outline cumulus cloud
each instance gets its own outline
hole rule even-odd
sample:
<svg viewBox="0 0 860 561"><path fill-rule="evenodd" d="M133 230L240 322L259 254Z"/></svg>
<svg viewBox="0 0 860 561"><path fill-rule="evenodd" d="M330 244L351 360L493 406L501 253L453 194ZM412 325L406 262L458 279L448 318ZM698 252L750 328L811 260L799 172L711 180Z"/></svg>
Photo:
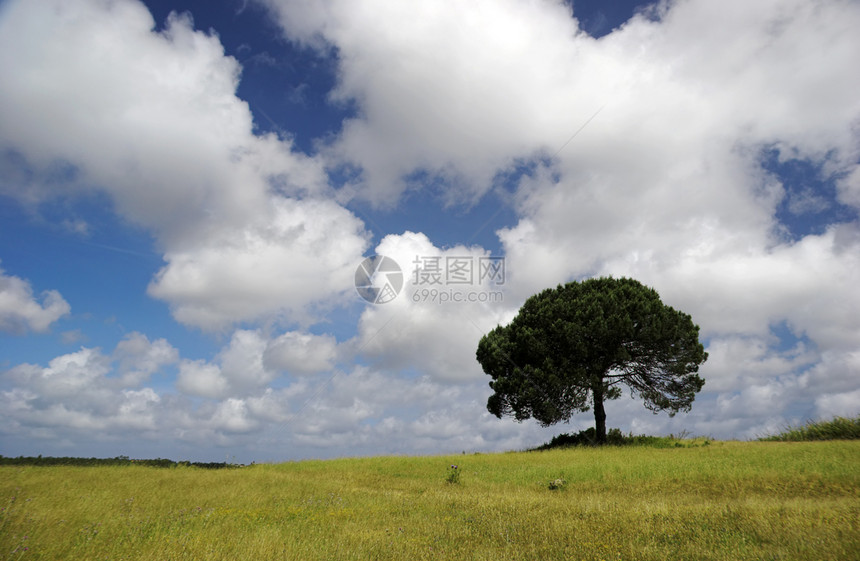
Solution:
<svg viewBox="0 0 860 561"><path fill-rule="evenodd" d="M319 381L293 394L293 411L260 438L264 440L277 442L271 433L282 434L281 438L313 454L355 455L369 449L384 453L435 453L523 448L548 433L533 423L515 424L497 419L488 414L480 402L485 402L487 391L483 384L449 384L432 380L429 376L414 375L410 377L366 367L356 367L350 371L337 373L329 379Z"/></svg>
<svg viewBox="0 0 860 561"><path fill-rule="evenodd" d="M144 335L134 331L118 343L112 355L106 355L97 348L82 347L78 351L54 357L46 367L33 364L20 364L3 373L3 378L16 384L12 392L4 392L5 398L24 397L20 406L34 416L41 410L49 412L53 416L69 416L105 427L109 425L105 417L122 417L125 412L131 413L140 409L142 400L157 402L150 388L136 389L152 375L178 360L178 351L162 338L152 342Z"/></svg>
<svg viewBox="0 0 860 561"><path fill-rule="evenodd" d="M16 334L23 334L29 331L44 332L48 330L53 323L70 313L71 307L56 290L49 290L42 293L40 301L34 296L31 284L26 280L19 277L8 275L0 267L0 331Z"/></svg>
<svg viewBox="0 0 860 561"><path fill-rule="evenodd" d="M855 390L850 392L837 394L825 394L818 397L815 402L817 414L822 418L828 418L832 416L842 416L852 418L856 416L860 410L860 390Z"/></svg>
<svg viewBox="0 0 860 561"><path fill-rule="evenodd" d="M201 360L193 361L186 360L181 363L176 387L187 394L213 398L225 398L231 396L245 395L261 388L274 379L277 373L264 365L263 358L267 345L266 339L257 331L237 330L233 335L229 345L218 354L215 363L209 363Z"/></svg>
<svg viewBox="0 0 860 561"><path fill-rule="evenodd" d="M120 214L154 233L167 263L150 286L150 295L167 300L179 321L208 329L221 329L234 322L275 315L307 315L309 309L351 286L345 265L357 262L367 243L362 223L341 206L321 198L329 189L323 161L294 151L290 141L256 133L248 104L235 95L242 68L234 58L227 56L217 36L194 30L190 16L171 14L162 32L154 31L155 23L144 5L132 0L60 0L35 3L11 2L0 21L0 68L6 77L0 85L0 147L8 173L4 191L24 201L36 202L96 189L108 193Z"/></svg>
<svg viewBox="0 0 860 561"><path fill-rule="evenodd" d="M261 370L253 371L254 361L259 363L262 350L259 337L253 332L238 332L230 343L219 355L219 365L181 361L175 348L161 338L151 342L144 334L133 333L124 338L109 356L96 348L83 347L78 351L54 357L47 365L19 364L0 375L0 398L3 432L10 438L36 438L75 443L80 446L93 439L168 439L174 441L209 439L214 442L228 443L233 436L259 430L261 422L271 422L284 418L278 412L282 395L269 390L255 391L251 397L215 396L219 387L246 393L265 383L254 376L266 376ZM157 390L144 384L151 374L162 373L178 362L180 373L176 386L181 389L185 384L197 391L188 393L218 398L195 403L168 389Z"/></svg>
<svg viewBox="0 0 860 561"><path fill-rule="evenodd" d="M361 366L315 378L304 375L277 389L259 379L259 356L266 341L257 332L239 331L219 354L217 363L180 361L176 388L193 394L193 400L173 392L170 388L128 387L139 382L123 374L133 353L139 365L153 364L153 356L165 355L162 340L146 345L142 334L131 334L109 355L90 347L53 358L47 366L21 364L0 375L0 431L10 440L39 438L49 450L59 443L80 447L95 440L136 442L138 446L149 440L161 442L161 449L183 450L185 445L193 445L194 458L218 459L223 450L242 450L243 459L253 452L252 458L283 458L285 451L307 455L363 455L369 449L394 453L450 452L521 448L546 436L547 431L532 423L518 425L493 418L482 407L487 391L483 384L447 384L423 375L378 370ZM242 374L251 378L242 382Z"/></svg>
<svg viewBox="0 0 860 561"><path fill-rule="evenodd" d="M179 390L187 394L213 398L219 397L227 394L229 390L228 380L222 374L218 365L210 364L203 360L185 360L180 366L176 385Z"/></svg>
<svg viewBox="0 0 860 561"><path fill-rule="evenodd" d="M860 165L857 165L838 180L837 184L839 201L844 204L852 206L856 208L860 208Z"/></svg>
<svg viewBox="0 0 860 561"><path fill-rule="evenodd" d="M352 290L354 269L367 243L362 222L343 207L327 200L296 200L277 197L272 199L270 208L261 218L241 228L220 230L204 243L185 250L168 251L165 256L167 262L150 285L148 294L169 302L175 318L180 322L210 330L217 330L236 322L285 317L294 321L307 320L313 305L332 307L347 292Z"/></svg>
<svg viewBox="0 0 860 561"><path fill-rule="evenodd" d="M361 165L365 181L360 194L380 205L392 205L407 186L403 177L422 169L448 183L447 198L451 201L473 200L487 189L496 172L513 164L515 159L558 146L604 101L596 97L608 91L575 98L566 86L581 80L585 70L570 63L584 50L590 49L593 42L579 31L566 6L559 2L520 2L515 0L409 4L381 1L357 2L330 0L323 2L289 2L266 0L290 37L323 47L334 44L341 58L341 79L332 98L358 100L363 116L347 121L332 148L332 157Z"/></svg>
<svg viewBox="0 0 860 561"><path fill-rule="evenodd" d="M4 373L1 381L14 384L10 390L0 392L0 400L3 404L5 433L19 437L61 438L70 433L79 435L89 433L101 436L117 430L119 426L128 427L136 424L147 425L147 413L141 410L141 400L146 400L147 392L129 392L112 388L107 376L111 370L111 360L97 349L83 348L76 352L56 357L46 367L30 364L19 365ZM135 420L135 411L140 418Z"/></svg>
<svg viewBox="0 0 860 561"><path fill-rule="evenodd" d="M724 392L753 385L780 375L796 371L815 363L821 358L816 349L810 349L808 344L800 341L793 347L782 352L773 348L774 342L768 338L735 336L711 340L708 346L707 379L705 392Z"/></svg>
<svg viewBox="0 0 860 561"><path fill-rule="evenodd" d="M849 148L853 138L848 124L856 117L855 80L845 69L855 49L851 22L857 7L843 1L821 10L806 2L760 3L751 11L742 1L712 6L702 2L663 3L660 8L638 15L619 30L597 41L579 29L565 2L478 1L408 5L387 1L264 2L278 16L289 38L336 46L341 60L341 79L333 97L358 100L362 115L347 122L332 151L363 167L368 197L380 204L390 204L408 185L402 178L422 168L449 181L449 197L467 199L485 191L496 174L523 158L554 154L600 107L607 107L588 130L590 148L582 156L588 171L610 164L618 170L619 159L640 164L633 175L663 167L674 149L701 150L699 131L708 128L713 140L759 139L822 158L829 152L828 137L836 136L841 148ZM848 164L857 151L848 149L826 157ZM838 57L821 57L827 51Z"/></svg>
<svg viewBox="0 0 860 561"><path fill-rule="evenodd" d="M805 186L790 194L765 162L775 152L778 162L805 161L820 171L816 181L836 181L838 202L856 206L860 77L852 70L860 44L853 30L860 21L860 8L853 2L810 3L801 1L748 3L664 2L635 16L621 28L598 40L582 33L562 2L474 2L414 7L392 2L266 2L289 36L319 47L337 47L342 78L333 97L354 99L362 109L331 145L329 156L358 164L365 173L358 193L381 205L390 204L414 184L412 173L436 174L449 189L448 200L471 199L486 191L498 175L515 164L533 162L532 171L519 179L513 196L520 222L499 231L507 262L506 311L495 309L495 319L505 319L528 295L559 282L599 274L630 275L656 287L667 302L692 314L713 346L713 361L702 369L720 399L714 415L731 416L756 399L768 399L784 408L810 407L821 389L802 382L805 371L852 386L850 370L836 368L860 342L856 313L860 247L856 222L832 224L821 233L787 240L776 210L783 201L796 213L825 212L831 203ZM470 333L465 317L494 319L481 311L409 309L403 303L369 309L362 315L359 340L364 352L389 367L416 368L440 378L479 375L467 360L480 333ZM785 352L771 336L771 327L785 323L807 343ZM411 235L386 237L376 252L396 255Z"/></svg>
<svg viewBox="0 0 860 561"><path fill-rule="evenodd" d="M150 376L159 371L165 366L176 363L179 359L179 351L162 338L152 342L142 333L132 332L117 344L113 354L113 359L118 362L117 372L121 375L120 384L124 386L135 386L146 382Z"/></svg>
<svg viewBox="0 0 860 561"><path fill-rule="evenodd" d="M289 38L337 55L340 72L330 100L354 102L358 112L311 157L295 152L288 140L255 134L250 110L235 94L241 70L214 35L195 31L190 17L173 15L160 33L144 7L129 0L9 2L0 21L0 146L4 193L32 203L58 196L51 188L61 183L69 194L98 189L109 194L121 216L152 231L166 260L148 288L185 325L226 333L242 324L212 359L184 360L168 342L133 333L109 355L87 347L40 365L20 364L3 375L2 408L7 433L80 439L86 431L116 435L120 427L176 441L323 455L522 448L548 435L533 424L496 420L484 410L489 389L473 354L483 332L510 321L526 297L555 283L602 274L632 276L656 288L667 303L693 315L712 355L701 371L708 382L689 416L654 416L630 398L608 404L610 425L637 432L693 431L718 437L753 437L770 432L789 419L857 413L860 334L860 227L849 211L836 220L827 213L837 204L860 209L859 75L855 72L860 8L855 1L663 2L598 40L583 32L563 1L488 0L412 3L381 0L264 1ZM490 255L480 246L441 247L421 232L384 233L374 250L399 262L406 282L397 299L361 310L352 339L339 339L308 326L351 296L354 269L371 243L363 223L338 202L359 196L381 207L401 204L405 191L441 186L443 204L473 204L492 188L505 189L517 220L497 232L506 257L503 286L481 277L463 285L426 282L457 258L475 264ZM68 304L50 292L38 303L26 281L2 275L0 329L40 331L68 312ZM787 188L769 160L800 161L818 171L808 184ZM779 208L826 222L814 234L787 236ZM325 173L343 164L356 171L354 183L335 191ZM176 392L146 387L154 373L174 370ZM588 413L572 418L571 431L592 424ZM818 191L815 181L835 186L835 196ZM468 295L497 293L501 298L468 301Z"/></svg>
<svg viewBox="0 0 860 561"><path fill-rule="evenodd" d="M243 190L229 188L243 170L230 162L256 152L248 107L234 96L240 70L235 60L225 56L217 37L195 32L188 18L172 15L163 33L153 33L155 23L143 4L127 1L109 2L75 2L13 3L4 11L2 68L12 79L3 82L2 147L20 152L36 169L61 161L83 175L81 183L94 183L108 189L130 219L158 229L167 237L188 223L188 213L216 212L222 220L253 207L264 191L259 181L249 181Z"/></svg>
<svg viewBox="0 0 860 561"><path fill-rule="evenodd" d="M82 348L81 350L54 358L45 369L35 365L27 364L21 365L10 370L7 374L15 381L39 392L39 394L51 398L60 398L76 396L84 396L85 390L94 389L94 382L104 377L110 370L109 359L100 353L98 349ZM93 394L85 398L98 398L98 395Z"/></svg>
<svg viewBox="0 0 860 561"><path fill-rule="evenodd" d="M338 355L337 342L332 335L316 335L298 332L289 332L281 335L268 343L263 358L264 364L269 368L285 371L294 375L313 374L333 370Z"/></svg>
<svg viewBox="0 0 860 561"><path fill-rule="evenodd" d="M357 337L346 346L362 356L369 358L382 368L410 370L426 374L437 380L453 382L480 379L481 369L475 359L475 350L482 335L512 316L510 304L506 308L503 273L496 277L483 268L489 264L490 253L479 247L455 246L444 250L434 245L423 233L406 232L400 235L387 235L376 248L376 253L394 259L399 265L404 277L404 285L398 297L389 303L368 306L360 317Z"/></svg>

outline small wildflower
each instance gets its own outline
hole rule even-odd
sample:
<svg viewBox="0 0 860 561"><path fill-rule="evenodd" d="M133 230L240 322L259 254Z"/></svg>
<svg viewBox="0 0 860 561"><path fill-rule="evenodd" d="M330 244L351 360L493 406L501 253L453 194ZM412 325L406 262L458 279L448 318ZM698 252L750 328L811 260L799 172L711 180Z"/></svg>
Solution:
<svg viewBox="0 0 860 561"><path fill-rule="evenodd" d="M449 470L446 480L448 483L455 484L459 484L460 473L458 469L458 465L451 464Z"/></svg>

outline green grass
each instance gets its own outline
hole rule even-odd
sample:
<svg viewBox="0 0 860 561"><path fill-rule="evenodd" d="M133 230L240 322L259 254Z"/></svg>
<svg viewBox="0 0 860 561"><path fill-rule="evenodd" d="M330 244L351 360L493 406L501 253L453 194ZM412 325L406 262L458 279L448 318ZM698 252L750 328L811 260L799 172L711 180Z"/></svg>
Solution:
<svg viewBox="0 0 860 561"><path fill-rule="evenodd" d="M542 452L424 457L389 457L286 463L227 470L133 466L70 467L0 466L0 559L134 559L157 560L188 559L258 560L263 559L402 559L513 560L518 559L659 560L860 559L860 441L822 442L713 442L708 446L670 448L624 447L558 449ZM449 482L452 465L457 465L457 483Z"/></svg>
<svg viewBox="0 0 860 561"><path fill-rule="evenodd" d="M807 441L830 440L855 440L860 439L860 416L853 418L837 417L829 421L811 421L800 427L788 427L779 434L766 436L760 439L766 441Z"/></svg>

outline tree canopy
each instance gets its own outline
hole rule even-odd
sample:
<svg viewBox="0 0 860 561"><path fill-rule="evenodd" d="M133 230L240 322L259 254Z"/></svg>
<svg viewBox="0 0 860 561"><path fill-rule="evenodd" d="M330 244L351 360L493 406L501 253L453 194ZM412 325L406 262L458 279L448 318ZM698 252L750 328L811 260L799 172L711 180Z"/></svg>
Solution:
<svg viewBox="0 0 860 561"><path fill-rule="evenodd" d="M606 442L606 432L604 400L620 398L622 385L644 401L645 406L654 412L667 411L671 417L679 411L688 411L705 382L696 372L708 356L699 340L699 328L688 315L664 304L655 290L633 279L602 277L564 284L528 298L510 325L497 327L481 339L475 356L485 372L493 378L489 385L494 391L487 403L488 410L498 417L513 416L518 422L532 417L545 427L569 419L574 413L593 409L598 442Z"/></svg>

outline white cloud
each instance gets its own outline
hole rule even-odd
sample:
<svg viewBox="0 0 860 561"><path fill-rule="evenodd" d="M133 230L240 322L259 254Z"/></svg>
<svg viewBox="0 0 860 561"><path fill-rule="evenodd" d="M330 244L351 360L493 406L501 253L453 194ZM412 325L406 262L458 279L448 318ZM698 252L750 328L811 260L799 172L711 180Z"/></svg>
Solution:
<svg viewBox="0 0 860 561"><path fill-rule="evenodd" d="M337 47L341 62L340 82L332 95L336 99L356 99L361 107L361 117L344 122L344 130L332 147L333 155L361 165L366 181L362 195L381 205L393 204L406 187L402 178L417 169L426 169L452 183L446 197L452 200L468 200L485 191L494 175L518 158L559 146L604 100L609 91L601 88L577 97L569 86L580 82L589 70L612 75L612 67L604 71L600 61L581 56L593 49L594 41L579 33L567 7L559 2L531 2L488 0L461 2L406 3L381 0L358 2L335 0L320 2L291 2L268 0L266 4L278 15L288 36L319 45L321 38ZM584 68L571 63L579 57L596 63Z"/></svg>
<svg viewBox="0 0 860 561"><path fill-rule="evenodd" d="M187 226L190 212L197 223L205 212L215 213L223 220L252 209L265 191L259 181L247 176L244 190L231 189L230 184L241 179L242 168L230 162L254 155L261 147L251 133L251 119L247 106L234 96L240 69L235 60L225 56L217 38L193 31L189 20L173 15L163 33L153 33L154 22L143 4L129 1L105 2L75 0L70 2L12 3L4 13L0 66L11 79L3 81L2 146L21 152L34 167L41 168L59 160L74 166L85 176L81 183L95 183L110 191L127 217L157 229L164 237Z"/></svg>
<svg viewBox="0 0 860 561"><path fill-rule="evenodd" d="M0 331L18 334L22 334L28 331L43 332L47 331L54 322L69 314L71 307L56 290L49 290L42 293L41 302L34 297L31 283L19 277L8 275L0 267Z"/></svg>
<svg viewBox="0 0 860 561"><path fill-rule="evenodd" d="M841 416L851 418L856 417L860 411L860 389L846 393L821 395L815 400L816 407L816 411L820 418L828 419L834 416Z"/></svg>
<svg viewBox="0 0 860 561"><path fill-rule="evenodd" d="M822 353L821 361L803 373L801 381L809 393L814 395L835 394L850 395L857 387L857 374L860 370L860 352L855 348L847 351L839 350L832 350Z"/></svg>
<svg viewBox="0 0 860 561"><path fill-rule="evenodd" d="M149 287L150 295L170 302L174 316L180 322L210 330L222 329L234 322L286 317L292 320L307 320L314 306L332 307L343 294L352 290L354 270L367 244L362 223L348 211L332 202L323 200L295 200L277 197L272 199L270 208L260 219L241 228L220 230L204 243L182 251L168 251L165 256L168 263L158 274Z"/></svg>
<svg viewBox="0 0 860 561"><path fill-rule="evenodd" d="M220 403L212 417L212 423L215 428L223 430L230 433L243 433L251 431L258 427L257 423L248 416L248 405L243 401L238 399L230 398Z"/></svg>
<svg viewBox="0 0 860 561"><path fill-rule="evenodd" d="M294 375L313 374L333 370L338 355L337 340L331 335L318 335L296 332L287 332L270 341L267 346L263 357L263 361L267 368L282 370Z"/></svg>
<svg viewBox="0 0 860 561"><path fill-rule="evenodd" d="M792 393L797 390L796 379L790 379L785 381L772 379L763 383L747 387L734 394L723 394L717 400L717 408L721 416L738 419L750 418L755 419L764 416L775 416L782 412Z"/></svg>
<svg viewBox="0 0 860 561"><path fill-rule="evenodd" d="M194 361L186 360L182 361L176 387L187 394L213 398L224 398L232 396L243 396L257 391L273 380L277 376L276 372L264 366L263 358L268 342L259 332L247 330L236 330L233 335L229 345L220 351L214 364L199 360Z"/></svg>
<svg viewBox="0 0 860 561"><path fill-rule="evenodd" d="M491 417L484 408L488 390L483 383L449 385L424 376L381 371L359 366L347 372L337 371L330 376L304 376L279 389L261 386L238 395L229 395L237 381L235 369L243 367L252 372L259 366L259 357L250 352L251 348L261 349L262 338L255 332L239 331L219 355L220 364L181 361L177 389L194 390L195 400L189 400L166 389L158 391L150 387L131 389L118 384L121 359L112 360L97 349L85 349L54 358L47 367L26 364L17 366L3 375L0 382L15 384L11 390L0 389L1 430L10 439L43 438L45 443L64 441L79 449L95 440L122 440L142 447L145 440L159 441L162 454L165 449L180 451L192 444L194 457L217 459L223 450L238 451L251 458L283 459L284 454L325 455L365 454L369 450L402 453L456 452L522 448L546 438L549 432L533 423L517 424ZM121 342L112 356L123 356L120 346L130 346ZM139 342L141 335L125 340Z"/></svg>
<svg viewBox="0 0 860 561"><path fill-rule="evenodd" d="M229 385L226 379L221 374L220 368L216 365L210 364L203 360L184 360L180 365L176 385L177 389L187 394L212 398L221 397L229 393Z"/></svg>
<svg viewBox="0 0 860 561"><path fill-rule="evenodd" d="M144 388L140 390L125 390L121 391L122 398L117 417L118 426L130 428L136 430L153 430L157 428L157 420L154 408L161 400L160 396L151 388Z"/></svg>
<svg viewBox="0 0 860 561"><path fill-rule="evenodd" d="M851 289L860 274L860 261L855 257L860 246L853 241L850 247L838 247L839 228L835 228L820 236L808 236L796 244L778 246L771 250L750 248L749 252L721 255L707 254L666 266L663 271L651 271L648 263L615 262L606 267L614 272L632 274L654 282L671 301L692 314L706 333L765 333L770 324L786 319L797 332L807 334L823 347L851 347L860 335L860 322L847 310L860 303L856 292Z"/></svg>
<svg viewBox="0 0 860 561"><path fill-rule="evenodd" d="M37 437L55 441L63 440L81 446L95 439L160 439L207 438L229 443L231 436L259 430L261 421L269 423L284 418L283 407L291 394L256 389L270 380L260 368L262 351L265 345L255 332L239 331L218 357L219 365L181 360L176 387L197 395L214 398L194 403L170 391L139 386L155 373L163 373L166 368L179 360L176 350L162 338L151 343L143 334L133 333L119 342L110 356L92 347L53 358L46 367L32 364L18 364L0 376L0 413L4 433L10 437L27 439ZM252 392L256 395L247 398L226 396L227 391Z"/></svg>
<svg viewBox="0 0 860 561"><path fill-rule="evenodd" d="M96 349L83 348L79 351L60 356L51 360L47 368L41 368L35 365L25 364L15 367L6 374L20 384L38 391L40 395L50 398L62 398L79 396L86 399L100 397L96 395L86 396L84 390L97 389L95 381L104 377L110 370L109 360Z"/></svg>
<svg viewBox="0 0 860 561"><path fill-rule="evenodd" d="M371 359L379 366L386 369L412 370L430 375L434 380L461 381L478 380L483 374L474 356L478 341L489 330L512 317L510 306L506 307L504 285L495 285L491 278L480 279L480 260L490 256L483 248L458 246L441 250L423 234L406 232L401 235L387 235L376 248L376 253L395 259L405 276L403 290L396 299L388 303L367 306L359 321L357 338L349 343L355 353ZM458 277L448 278L449 264L462 261L468 283L456 284L452 280L462 280ZM478 300L470 303L469 298Z"/></svg>
<svg viewBox="0 0 860 561"><path fill-rule="evenodd" d="M46 367L29 364L15 366L0 377L0 382L12 382L15 386L10 390L0 392L3 422L10 427L7 434L25 438L39 437L55 440L70 438L82 445L88 439L115 436L125 430L131 430L137 434L155 427L155 417L160 398L150 387L137 390L123 388L118 377L113 374L112 360L97 349L83 347L79 351L55 357Z"/></svg>
<svg viewBox="0 0 860 561"><path fill-rule="evenodd" d="M315 158L296 153L289 142L255 134L250 110L235 94L241 67L225 54L217 37L196 31L188 19L174 16L161 34L141 4L127 0L48 0L6 4L0 24L0 145L5 192L30 203L57 197L56 184L75 194L95 187L109 194L121 215L153 232L166 261L148 288L183 324L224 333L240 322L227 345L210 360L184 360L169 343L132 333L109 355L87 348L52 359L47 366L20 364L3 375L2 412L5 433L78 442L90 435L140 434L180 442L315 455L519 448L545 440L550 431L493 418L484 408L489 389L473 354L483 333L510 320L527 295L569 279L601 274L630 275L656 287L666 302L691 314L709 340L710 361L701 368L707 383L689 415L653 416L634 399L609 403L609 425L637 432L693 431L720 437L753 437L802 415L856 414L860 337L860 231L856 222L829 225L819 234L788 240L775 212L783 202L797 213L820 211L833 202L802 186L793 196L763 166L764 156L808 161L836 185L838 202L860 209L859 73L855 73L860 7L851 1L668 2L597 41L581 32L562 1L489 0L412 3L379 0L267 1L291 39L336 50L340 67L333 101L352 100L359 111ZM443 179L444 202L475 201L516 164L535 164L510 193L518 222L497 232L505 250L507 276L500 302L447 302L410 282L415 257L481 259L483 247L438 247L424 233L387 233L375 250L398 260L408 280L396 301L363 309L351 340L307 332L307 326L351 295L354 269L371 240L360 219L334 201L360 195L379 205L398 205L405 190L424 188L414 173ZM0 329L41 331L69 311L56 292L37 302L27 281L0 275L9 305L0 305ZM361 181L335 194L326 181L325 166L358 165ZM153 374L178 369L174 392L144 387ZM553 431L583 429L593 422L587 412ZM787 347L773 333L782 324L798 339ZM456 291L486 293L498 288L485 281Z"/></svg>
<svg viewBox="0 0 860 561"><path fill-rule="evenodd" d="M275 426L263 438L272 438L271 433L277 434L312 454L340 455L361 454L363 450L373 450L377 453L431 453L525 448L547 434L534 423L516 424L494 418L487 413L483 404L486 400L487 390L484 384L460 384L453 386L432 380L429 376L410 376L358 367L349 372L339 372L330 379L318 381L293 397L293 411Z"/></svg>
<svg viewBox="0 0 860 561"><path fill-rule="evenodd" d="M820 359L820 355L801 341L787 351L780 352L771 348L775 341L757 337L729 337L711 340L708 346L709 359L702 368L702 372L706 379L705 393L730 391L756 384L786 373L793 372L815 363Z"/></svg>
<svg viewBox="0 0 860 561"><path fill-rule="evenodd" d="M841 178L837 181L838 199L844 204L853 206L860 209L860 164L854 167Z"/></svg>
<svg viewBox="0 0 860 561"><path fill-rule="evenodd" d="M252 391L264 386L275 378L275 374L268 370L263 363L263 357L267 342L257 331L237 330L233 335L229 346L219 353L222 374L227 378L235 391Z"/></svg>
<svg viewBox="0 0 860 561"><path fill-rule="evenodd" d="M165 366L177 362L179 358L179 351L162 338L151 343L145 335L133 331L117 344L113 354L113 359L119 362L117 371L121 376L120 384L127 387L141 384L147 381L151 375L159 371Z"/></svg>
<svg viewBox="0 0 860 561"><path fill-rule="evenodd" d="M251 415L262 422L279 424L289 420L289 412L288 399L296 390L304 386L295 385L289 389L277 392L271 388L267 388L264 392L257 396L249 397L246 401L248 409Z"/></svg>
<svg viewBox="0 0 860 561"><path fill-rule="evenodd" d="M322 160L293 151L290 141L270 135L256 135L248 104L236 96L241 67L234 58L226 56L217 36L195 31L190 17L171 15L163 32L153 32L154 22L144 6L133 0L53 0L37 3L11 2L0 21L0 69L5 77L0 86L0 148L6 155L5 192L25 201L40 201L96 189L109 193L120 215L153 231L167 263L150 287L150 293L169 302L178 321L207 329L223 329L233 322L278 315L307 321L313 307L328 301L351 285L346 269L358 261L367 244L363 224L343 207L322 198L329 190Z"/></svg>
<svg viewBox="0 0 860 561"><path fill-rule="evenodd" d="M856 284L860 283L860 246L854 224L843 224L795 242L783 241L775 210L786 194L778 178L763 169L763 151L777 149L780 161L797 158L822 166L822 180L838 179L840 201L852 204L859 144L854 125L860 118L860 77L852 70L860 42L853 30L860 21L857 3L762 2L751 8L747 3L680 2L663 4L653 20L641 15L600 41L578 33L559 2L477 2L415 7L391 2L286 3L270 0L288 35L316 44L322 38L338 48L342 74L336 97L354 98L362 110L332 146L332 154L360 164L365 173L364 195L380 204L391 204L409 185L402 177L424 168L450 179L451 197L469 199L487 188L492 177L519 159L556 155L520 182L516 191L520 223L499 232L505 251L510 282L504 294L510 309L538 290L573 278L597 274L632 275L656 287L668 303L692 314L714 346L714 361L702 369L725 405L721 416L770 392L775 416L795 405L811 403L819 389L801 385L800 374L813 365L822 377L853 383L821 356L843 356L860 343ZM470 333L465 317L484 318L482 311L408 308L404 302L368 309L362 316L358 341L364 353L390 368L414 368L442 379L454 372L477 377L472 357L479 333ZM809 347L780 353L769 338L771 326L782 322L807 339ZM408 234L387 237L376 252L389 255L408 247ZM561 153L554 154L601 106L602 110ZM421 252L441 251L418 243ZM725 344L742 345L734 355ZM788 201L799 212L802 200Z"/></svg>
<svg viewBox="0 0 860 561"><path fill-rule="evenodd" d="M803 155L826 156L836 140L841 151L829 156L842 166L856 155L849 125L856 116L856 78L848 69L856 49L852 22L857 16L856 6L842 1L819 7L802 1L757 3L753 10L744 3L679 2L665 5L662 22L638 16L610 35L597 41L579 30L565 3L557 1L523 2L512 0L408 4L383 0L306 2L264 1L280 19L288 37L319 45L321 39L338 48L342 76L333 97L358 101L362 115L349 121L332 148L334 154L363 166L366 182L364 195L379 204L392 204L407 186L402 177L423 168L450 181L448 198L468 200L487 189L494 175L519 159L555 153L600 107L606 107L579 140L561 155L579 154L570 167L592 175L598 170L629 170L633 187L676 160L673 156L706 150L713 141L778 143Z"/></svg>

